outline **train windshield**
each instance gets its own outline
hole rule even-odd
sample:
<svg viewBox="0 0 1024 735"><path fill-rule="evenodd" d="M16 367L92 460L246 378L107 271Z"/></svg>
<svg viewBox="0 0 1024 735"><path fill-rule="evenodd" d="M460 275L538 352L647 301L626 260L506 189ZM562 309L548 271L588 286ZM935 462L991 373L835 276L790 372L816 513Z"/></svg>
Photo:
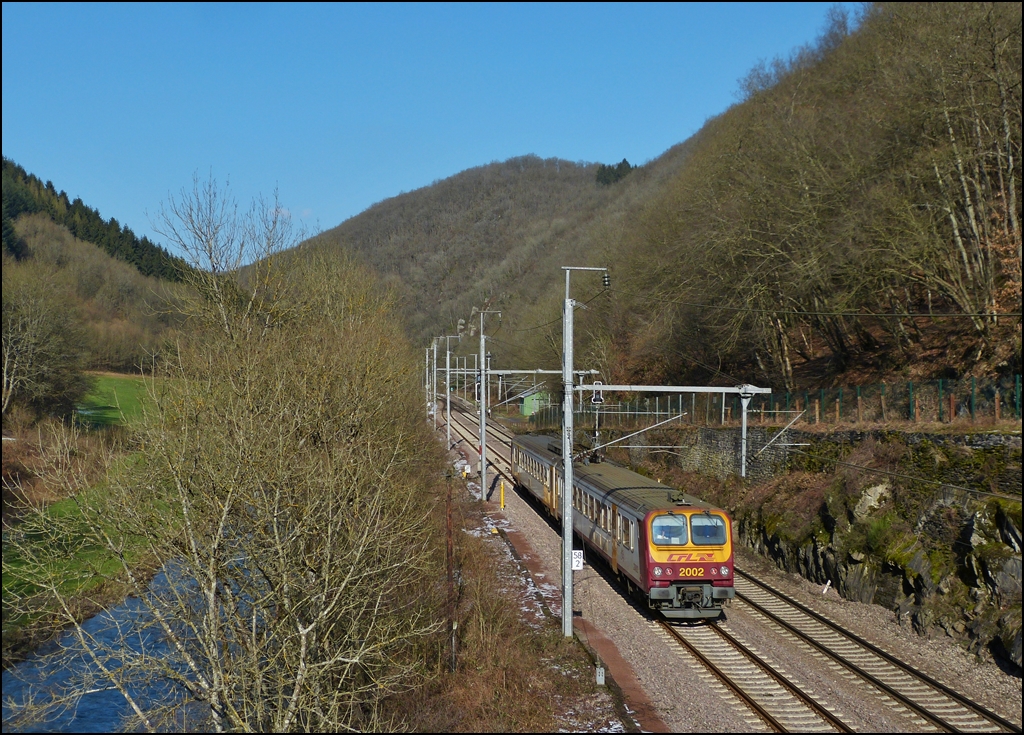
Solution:
<svg viewBox="0 0 1024 735"><path fill-rule="evenodd" d="M697 545L724 545L726 541L726 524L722 516L706 514L693 514L690 519L693 543Z"/></svg>
<svg viewBox="0 0 1024 735"><path fill-rule="evenodd" d="M656 517L652 522L653 543L659 545L685 545L687 541L687 529L685 516L663 515Z"/></svg>

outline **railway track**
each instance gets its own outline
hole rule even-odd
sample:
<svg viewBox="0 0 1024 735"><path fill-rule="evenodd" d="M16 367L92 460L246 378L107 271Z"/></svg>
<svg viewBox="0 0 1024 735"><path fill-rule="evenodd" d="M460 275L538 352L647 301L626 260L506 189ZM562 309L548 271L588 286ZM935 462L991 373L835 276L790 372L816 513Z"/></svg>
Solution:
<svg viewBox="0 0 1024 735"><path fill-rule="evenodd" d="M658 621L657 625L694 657L747 708L771 730L779 732L854 732L843 721L841 716L825 703L818 700L813 693L800 685L764 655L741 641L720 623L694 625Z"/></svg>
<svg viewBox="0 0 1024 735"><path fill-rule="evenodd" d="M919 727L948 732L1021 732L1020 726L976 703L947 686L902 661L778 590L736 568L735 586L737 602L791 639L847 669L904 710L909 720Z"/></svg>
<svg viewBox="0 0 1024 735"><path fill-rule="evenodd" d="M754 577L736 569L737 604L799 646L809 649L811 654L845 668L861 679L873 702L885 697L893 710L900 709L915 729L954 732L1022 732L1018 725L976 703ZM728 623L693 624L652 621L668 638L686 650L696 660L757 719L747 721L753 725L759 722L769 729L781 732L853 732L843 715L819 699L766 656L743 642L728 627ZM491 469L512 482L509 464L512 434L498 423L488 421ZM452 402L452 429L473 447L478 440L478 415L473 408Z"/></svg>
<svg viewBox="0 0 1024 735"><path fill-rule="evenodd" d="M513 435L506 429L492 420L488 420L487 428L488 432L488 465L491 471L495 472L509 483L513 483L510 464L511 458L511 444ZM478 414L469 407L457 404L453 399L451 422L453 431L469 444L473 451L478 451Z"/></svg>

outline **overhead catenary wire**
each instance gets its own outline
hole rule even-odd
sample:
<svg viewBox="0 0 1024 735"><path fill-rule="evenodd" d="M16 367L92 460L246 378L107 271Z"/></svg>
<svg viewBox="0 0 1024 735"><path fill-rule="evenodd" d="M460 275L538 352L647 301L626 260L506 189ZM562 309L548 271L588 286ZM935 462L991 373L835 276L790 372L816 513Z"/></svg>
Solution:
<svg viewBox="0 0 1024 735"><path fill-rule="evenodd" d="M521 329L511 330L516 333L537 330L563 321L561 316L548 322ZM612 290L608 288L605 288L601 291L600 291L582 304L584 306L588 305L600 296Z"/></svg>

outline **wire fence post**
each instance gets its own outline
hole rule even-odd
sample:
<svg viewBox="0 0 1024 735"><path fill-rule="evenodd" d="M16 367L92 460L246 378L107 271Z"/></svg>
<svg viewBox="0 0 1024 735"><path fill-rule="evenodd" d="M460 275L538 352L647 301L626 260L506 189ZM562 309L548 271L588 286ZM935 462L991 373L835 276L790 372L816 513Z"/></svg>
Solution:
<svg viewBox="0 0 1024 735"><path fill-rule="evenodd" d="M938 419L939 423L943 423L943 379L940 378L938 381Z"/></svg>
<svg viewBox="0 0 1024 735"><path fill-rule="evenodd" d="M913 382L908 380L908 420L912 421L916 420L913 389Z"/></svg>
<svg viewBox="0 0 1024 735"><path fill-rule="evenodd" d="M970 414L972 423L976 421L976 378L972 375L971 380Z"/></svg>

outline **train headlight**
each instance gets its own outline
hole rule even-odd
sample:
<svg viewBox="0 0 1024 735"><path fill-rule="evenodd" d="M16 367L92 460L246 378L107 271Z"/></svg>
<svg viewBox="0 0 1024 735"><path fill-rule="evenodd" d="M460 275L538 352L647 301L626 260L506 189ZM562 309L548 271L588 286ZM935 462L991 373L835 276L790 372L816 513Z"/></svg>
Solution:
<svg viewBox="0 0 1024 735"><path fill-rule="evenodd" d="M729 570L727 566L722 566L720 569L721 574L724 576L728 576L729 572Z"/></svg>
<svg viewBox="0 0 1024 735"><path fill-rule="evenodd" d="M658 577L662 576L663 571L661 567L657 566L653 567L653 572L654 576Z"/></svg>
<svg viewBox="0 0 1024 735"><path fill-rule="evenodd" d="M666 568L665 570L665 574L668 576L672 576L673 572L672 568Z"/></svg>

